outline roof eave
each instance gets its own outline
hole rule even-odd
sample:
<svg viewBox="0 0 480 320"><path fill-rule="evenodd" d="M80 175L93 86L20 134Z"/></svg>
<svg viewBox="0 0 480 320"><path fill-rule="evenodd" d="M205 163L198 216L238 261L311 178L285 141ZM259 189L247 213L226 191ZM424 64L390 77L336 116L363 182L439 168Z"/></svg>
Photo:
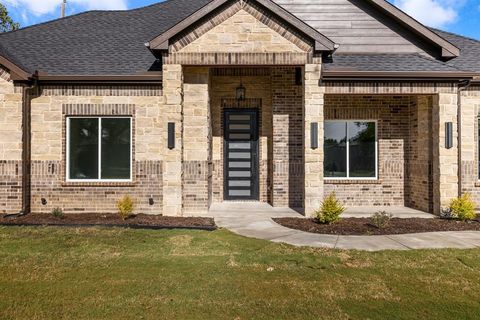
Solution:
<svg viewBox="0 0 480 320"><path fill-rule="evenodd" d="M27 72L23 69L18 66L7 58L3 56L0 56L0 64L2 65L9 70L11 74L11 78L14 80L29 80L33 76L32 74Z"/></svg>
<svg viewBox="0 0 480 320"><path fill-rule="evenodd" d="M55 75L41 74L41 72L38 76L38 81L43 82L63 82L86 83L106 83L104 82L113 83L162 83L162 72L147 72L149 73L126 75Z"/></svg>
<svg viewBox="0 0 480 320"><path fill-rule="evenodd" d="M424 81L429 80L433 81L460 80L473 80L476 75L469 72L440 72L436 71L432 72L431 71L425 72L426 71L414 72L410 71L406 72L369 71L345 71L332 70L328 71L324 71L321 77L325 80L359 80L357 81L366 80L418 80Z"/></svg>

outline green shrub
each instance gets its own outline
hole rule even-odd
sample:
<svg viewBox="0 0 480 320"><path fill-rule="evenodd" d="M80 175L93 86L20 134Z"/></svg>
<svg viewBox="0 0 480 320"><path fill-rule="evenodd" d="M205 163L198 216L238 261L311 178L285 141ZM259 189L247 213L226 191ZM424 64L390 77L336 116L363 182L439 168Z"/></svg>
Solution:
<svg viewBox="0 0 480 320"><path fill-rule="evenodd" d="M63 219L65 217L64 213L61 208L56 207L58 208L54 208L51 212L51 215L55 217L56 218Z"/></svg>
<svg viewBox="0 0 480 320"><path fill-rule="evenodd" d="M315 214L315 219L320 223L324 224L328 224L336 222L340 220L340 215L345 211L345 207L340 203L336 196L334 192L333 192L327 196L322 203L320 208Z"/></svg>
<svg viewBox="0 0 480 320"><path fill-rule="evenodd" d="M451 217L462 220L472 220L476 218L476 213L475 211L476 207L475 203L471 199L470 194L466 193L458 198L452 200L450 204Z"/></svg>
<svg viewBox="0 0 480 320"><path fill-rule="evenodd" d="M378 229L382 229L386 227L390 222L390 221L393 217L393 215L384 211L378 211L371 217L371 221L372 225L378 228Z"/></svg>
<svg viewBox="0 0 480 320"><path fill-rule="evenodd" d="M129 196L125 196L117 202L117 207L119 216L124 220L125 220L132 216L133 215L134 205L133 201Z"/></svg>

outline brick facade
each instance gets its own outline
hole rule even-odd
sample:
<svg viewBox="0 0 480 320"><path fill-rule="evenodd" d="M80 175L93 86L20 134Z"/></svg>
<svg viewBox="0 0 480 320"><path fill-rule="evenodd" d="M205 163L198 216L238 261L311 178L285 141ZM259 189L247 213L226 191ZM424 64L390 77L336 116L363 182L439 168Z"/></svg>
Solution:
<svg viewBox="0 0 480 320"><path fill-rule="evenodd" d="M325 95L325 120L377 120L378 162L378 180L331 180L325 179L325 195L334 192L348 206L408 206L430 212L431 193L432 187L430 169L432 164L431 147L431 100L430 96L365 96Z"/></svg>
<svg viewBox="0 0 480 320"><path fill-rule="evenodd" d="M162 212L163 195L162 188L163 158L162 154L163 142L163 116L159 107L163 101L160 86L116 86L107 88L50 86L40 88L41 96L32 98L32 149L31 206L33 212L50 212L53 208L60 207L67 213L87 211L103 213L115 212L117 201L124 195L130 195L135 201L136 211L149 214L158 214ZM65 169L66 159L66 116L132 116L133 147L132 182L122 183L111 183L97 182L91 183L67 182ZM148 202L151 197L154 201L153 206ZM46 205L42 204L42 198L46 200ZM100 97L95 94L105 94Z"/></svg>

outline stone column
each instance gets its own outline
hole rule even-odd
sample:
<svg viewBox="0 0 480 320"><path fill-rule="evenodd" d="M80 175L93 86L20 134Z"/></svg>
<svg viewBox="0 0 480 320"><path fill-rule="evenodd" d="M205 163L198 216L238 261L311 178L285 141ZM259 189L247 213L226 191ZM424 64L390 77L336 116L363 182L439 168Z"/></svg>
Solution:
<svg viewBox="0 0 480 320"><path fill-rule="evenodd" d="M180 216L183 214L182 203L182 156L183 152L182 125L183 84L182 65L171 65L165 64L163 67L163 92L165 105L163 106L165 123L164 132L164 140L165 142L163 168L163 214L167 216ZM167 143L168 135L168 125L169 121L175 123L175 148L170 150Z"/></svg>
<svg viewBox="0 0 480 320"><path fill-rule="evenodd" d="M193 68L185 68L184 78L184 116L183 120L184 130L183 184L183 203L185 215L203 215L207 213L209 208L209 182L210 172L209 164L211 160L211 142L209 88L209 68L191 67Z"/></svg>
<svg viewBox="0 0 480 320"><path fill-rule="evenodd" d="M434 214L441 214L441 208L448 207L451 200L458 196L458 148L457 105L457 95L452 93L441 93L433 98L433 103L432 122L433 128L432 132L433 138L433 186ZM445 148L446 142L446 122L453 122L453 148L449 149Z"/></svg>
<svg viewBox="0 0 480 320"><path fill-rule="evenodd" d="M323 109L324 103L324 87L320 84L321 72L321 64L309 64L305 66L305 95L304 110L305 142L304 146L305 176L305 216L311 216L319 208L324 196L323 193L323 155L324 115ZM318 123L318 135L319 141L317 149L311 149L311 123Z"/></svg>

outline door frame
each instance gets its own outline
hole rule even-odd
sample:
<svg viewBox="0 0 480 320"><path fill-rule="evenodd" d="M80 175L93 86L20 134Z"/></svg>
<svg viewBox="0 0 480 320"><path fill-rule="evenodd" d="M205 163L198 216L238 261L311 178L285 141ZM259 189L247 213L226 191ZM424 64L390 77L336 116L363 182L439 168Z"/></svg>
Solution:
<svg viewBox="0 0 480 320"><path fill-rule="evenodd" d="M254 201L259 201L260 197L259 188L260 180L259 167L260 169L259 140L259 110L256 108L224 108L223 111L223 160L223 179L224 201L233 201L237 200ZM254 146L251 151L252 153L252 179L253 185L251 197L237 196L229 196L228 191L228 184L229 180L228 173L228 161L227 157L228 149L227 139L228 123L227 115L232 113L241 114L249 113L255 117L253 123L254 125L252 134L253 136Z"/></svg>

